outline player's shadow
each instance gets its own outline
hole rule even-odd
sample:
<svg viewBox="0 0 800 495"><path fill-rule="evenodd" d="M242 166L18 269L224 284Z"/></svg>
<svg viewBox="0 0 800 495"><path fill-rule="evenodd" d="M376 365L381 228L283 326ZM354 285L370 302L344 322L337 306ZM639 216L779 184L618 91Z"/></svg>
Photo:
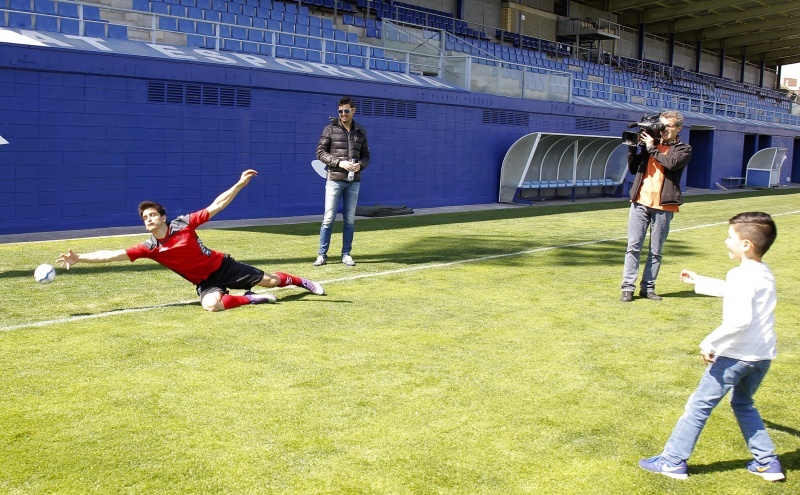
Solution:
<svg viewBox="0 0 800 495"><path fill-rule="evenodd" d="M751 458L744 459L720 461L707 464L691 464L690 468L693 474L709 473L716 472L738 470L745 469L746 464L753 459ZM794 451L779 453L779 459L785 475L787 470L800 468L800 449L795 449ZM800 432L796 429L765 420L764 424L770 429L784 432L800 438Z"/></svg>
<svg viewBox="0 0 800 495"><path fill-rule="evenodd" d="M147 311L156 308L178 307L187 306L200 306L200 300L195 301L187 301L171 303L166 303L154 306L134 307L126 307L111 309L106 311L102 311L98 313L71 313L70 317L86 317L95 316L99 314L106 314L110 316L114 315L116 313L126 313L143 311Z"/></svg>

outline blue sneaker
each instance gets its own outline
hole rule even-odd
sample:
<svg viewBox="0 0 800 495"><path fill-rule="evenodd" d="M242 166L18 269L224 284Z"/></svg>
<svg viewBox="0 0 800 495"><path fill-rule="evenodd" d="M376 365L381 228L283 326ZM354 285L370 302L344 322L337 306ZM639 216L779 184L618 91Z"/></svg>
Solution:
<svg viewBox="0 0 800 495"><path fill-rule="evenodd" d="M277 300L275 296L269 293L257 294L251 291L244 292L244 296L249 299L251 304L275 303Z"/></svg>
<svg viewBox="0 0 800 495"><path fill-rule="evenodd" d="M747 468L750 473L760 476L766 480L771 481L781 481L785 480L779 460L776 458L765 465L760 465L757 461L753 460L747 464Z"/></svg>
<svg viewBox="0 0 800 495"><path fill-rule="evenodd" d="M660 456L656 456L646 459L641 459L638 464L642 468L648 471L661 474L675 479L684 480L688 478L688 468L687 464L684 460L677 466L670 463Z"/></svg>

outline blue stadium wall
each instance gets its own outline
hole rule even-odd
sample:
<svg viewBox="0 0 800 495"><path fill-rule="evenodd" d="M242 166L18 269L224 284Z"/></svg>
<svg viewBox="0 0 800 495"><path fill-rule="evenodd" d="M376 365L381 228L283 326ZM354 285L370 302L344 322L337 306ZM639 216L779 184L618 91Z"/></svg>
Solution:
<svg viewBox="0 0 800 495"><path fill-rule="evenodd" d="M361 99L362 112L355 118L368 129L373 159L362 184L360 204L402 204L417 208L497 202L501 162L507 149L520 137L533 131L617 136L642 113L484 95L457 90L386 83L142 57L5 44L0 51L0 134L10 143L0 147L0 234L137 225L136 205L146 199L162 202L171 217L207 206L222 191L234 183L243 169L256 168L260 174L217 219L239 219L322 214L324 181L311 168L320 131L327 124L341 94ZM687 174L688 186L710 188L722 177L741 175L747 133L766 137L758 142L789 148L781 176L791 175L796 130L747 123L715 122L701 115L687 119L682 137L690 141L690 126L704 125L705 153L695 158L689 167L703 167L703 174ZM172 91L186 91L187 82L229 89L232 100L207 99L188 104L155 101L168 81Z"/></svg>

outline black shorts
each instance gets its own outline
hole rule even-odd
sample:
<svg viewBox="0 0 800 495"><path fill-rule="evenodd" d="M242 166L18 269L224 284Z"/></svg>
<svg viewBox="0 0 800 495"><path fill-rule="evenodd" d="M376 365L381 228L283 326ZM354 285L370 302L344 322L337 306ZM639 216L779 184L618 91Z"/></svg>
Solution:
<svg viewBox="0 0 800 495"><path fill-rule="evenodd" d="M196 286L197 293L202 298L207 294L217 292L227 294L229 289L243 289L248 290L259 283L264 278L264 271L246 264L238 262L228 255L225 255L221 266L216 270L205 280Z"/></svg>

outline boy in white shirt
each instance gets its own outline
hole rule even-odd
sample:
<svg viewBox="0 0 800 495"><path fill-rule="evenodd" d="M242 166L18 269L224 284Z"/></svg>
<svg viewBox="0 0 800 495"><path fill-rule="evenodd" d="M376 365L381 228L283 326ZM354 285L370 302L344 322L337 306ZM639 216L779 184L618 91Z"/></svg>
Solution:
<svg viewBox="0 0 800 495"><path fill-rule="evenodd" d="M695 285L695 293L723 297L723 323L699 344L701 356L708 365L695 392L691 395L661 455L639 461L639 467L677 479L688 479L687 461L713 409L728 392L732 390L731 406L748 447L755 459L747 464L748 471L770 481L781 481L785 478L772 441L754 404L753 396L761 383L776 355L776 335L774 329L776 298L775 280L769 269L761 260L776 238L777 232L775 224L768 214L759 212L749 212L736 215L729 222L728 237L725 242L732 260L739 261L740 265L730 270L725 281L701 276L687 270L682 271L680 277L683 282Z"/></svg>

